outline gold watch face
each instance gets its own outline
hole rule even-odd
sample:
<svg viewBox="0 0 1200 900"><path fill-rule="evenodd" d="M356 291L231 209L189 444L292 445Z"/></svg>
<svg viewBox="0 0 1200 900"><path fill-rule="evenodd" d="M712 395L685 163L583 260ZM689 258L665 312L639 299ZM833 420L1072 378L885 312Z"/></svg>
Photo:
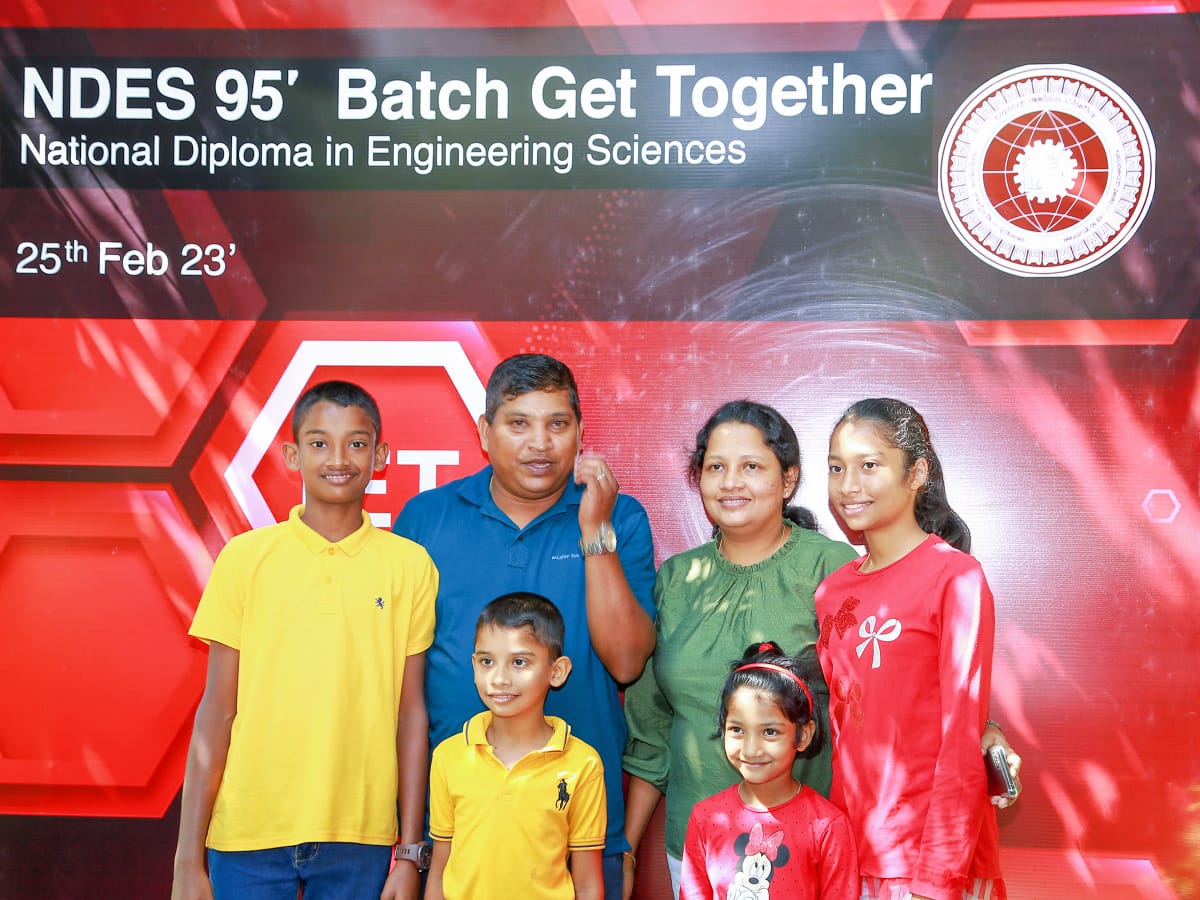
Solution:
<svg viewBox="0 0 1200 900"><path fill-rule="evenodd" d="M614 530L610 527L606 525L601 528L600 535L600 541L606 552L611 553L615 552L617 547L617 538Z"/></svg>
<svg viewBox="0 0 1200 900"><path fill-rule="evenodd" d="M615 532L607 522L601 525L598 531L591 540L580 539L580 547L586 557L616 552L617 538Z"/></svg>

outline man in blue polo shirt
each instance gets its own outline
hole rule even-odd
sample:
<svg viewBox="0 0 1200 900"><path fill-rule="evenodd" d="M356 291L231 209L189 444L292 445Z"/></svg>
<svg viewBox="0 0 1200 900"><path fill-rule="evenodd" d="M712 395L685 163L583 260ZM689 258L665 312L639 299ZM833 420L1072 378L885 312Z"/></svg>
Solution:
<svg viewBox="0 0 1200 900"><path fill-rule="evenodd" d="M621 898L624 808L621 786L621 762L626 733L617 687L638 678L654 646L653 601L654 565L652 539L646 512L636 499L620 494L615 475L601 456L581 456L582 426L576 383L568 366L541 354L521 354L502 361L488 379L485 414L479 420L480 440L491 464L477 473L412 497L392 530L425 546L440 572L435 634L426 658L426 699L430 722L430 747L461 730L464 722L483 708L474 685L471 663L478 612L489 599L509 591L530 591L550 598L561 609L567 630L563 650L574 665L566 684L547 698L546 713L567 719L576 735L597 750L604 764L608 807L608 830L604 863L606 900Z"/></svg>

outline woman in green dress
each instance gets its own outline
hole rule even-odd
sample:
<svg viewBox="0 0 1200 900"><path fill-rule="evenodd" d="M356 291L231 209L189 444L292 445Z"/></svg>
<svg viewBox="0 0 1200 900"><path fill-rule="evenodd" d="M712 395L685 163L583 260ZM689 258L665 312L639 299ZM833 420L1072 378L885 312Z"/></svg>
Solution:
<svg viewBox="0 0 1200 900"><path fill-rule="evenodd" d="M791 655L809 659L809 680L820 715L821 752L811 759L798 759L794 771L799 780L827 796L831 779L826 688L813 650L819 633L812 596L823 577L857 556L852 547L819 534L811 511L789 505L800 483L800 448L792 426L772 407L749 401L734 401L721 406L700 429L689 463L689 481L699 492L715 533L711 541L664 561L655 585L657 646L643 676L625 692L625 710L630 733L623 764L630 777L626 809L626 835L635 851L661 795L666 795L666 848L676 893L687 819L694 804L738 780L714 734L717 724L712 710L730 663L749 643L773 640ZM632 856L627 862L627 894L631 881Z"/></svg>

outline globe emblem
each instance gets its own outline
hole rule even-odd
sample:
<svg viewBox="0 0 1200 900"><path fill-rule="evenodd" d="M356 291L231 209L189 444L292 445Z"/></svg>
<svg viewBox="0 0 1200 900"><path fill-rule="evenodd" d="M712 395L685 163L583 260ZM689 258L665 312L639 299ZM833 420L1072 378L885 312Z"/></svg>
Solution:
<svg viewBox="0 0 1200 900"><path fill-rule="evenodd" d="M1019 117L1001 129L985 154L983 176L985 191L995 210L1016 227L1033 232L1059 231L1081 222L1092 213L1103 194L1108 178L1107 154L1096 132L1076 117L1054 110Z"/></svg>
<svg viewBox="0 0 1200 900"><path fill-rule="evenodd" d="M1094 267L1121 248L1141 224L1153 195L1154 147L1149 129L1137 107L1116 85L1094 72L1074 66L1027 66L1002 74L979 89L960 108L947 129L939 155L939 200L955 233L974 254L996 268L1018 275L1068 275Z"/></svg>

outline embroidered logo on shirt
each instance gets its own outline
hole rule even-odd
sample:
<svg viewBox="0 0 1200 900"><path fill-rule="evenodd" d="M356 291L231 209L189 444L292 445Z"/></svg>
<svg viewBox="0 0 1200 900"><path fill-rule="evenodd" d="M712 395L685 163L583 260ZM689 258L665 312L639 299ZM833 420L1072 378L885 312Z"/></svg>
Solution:
<svg viewBox="0 0 1200 900"><path fill-rule="evenodd" d="M382 597L377 597L375 600L375 604L377 608L382 609L385 607L385 603Z"/></svg>
<svg viewBox="0 0 1200 900"><path fill-rule="evenodd" d="M727 893L727 900L770 900L770 887L776 869L785 865L789 858L789 849L783 842L785 835L783 829L766 836L762 824L757 822L748 834L742 833L735 839L734 851L743 857L739 868Z"/></svg>
<svg viewBox="0 0 1200 900"><path fill-rule="evenodd" d="M564 810L569 803L570 797L567 786L567 782L565 778L560 778L557 788L558 794L555 806L559 810Z"/></svg>
<svg viewBox="0 0 1200 900"><path fill-rule="evenodd" d="M860 599L850 595L842 604L836 615L827 615L822 619L819 643L820 648L828 648L832 630L837 629L839 639L843 638L848 630L859 622L853 614L853 610L859 605Z"/></svg>
<svg viewBox="0 0 1200 900"><path fill-rule="evenodd" d="M893 642L901 635L902 626L898 619L892 618L887 620L876 631L876 617L872 615L867 617L862 623L859 629L859 636L865 639L856 646L857 656L861 658L869 644L873 647L872 669L879 669L881 662L879 642Z"/></svg>

